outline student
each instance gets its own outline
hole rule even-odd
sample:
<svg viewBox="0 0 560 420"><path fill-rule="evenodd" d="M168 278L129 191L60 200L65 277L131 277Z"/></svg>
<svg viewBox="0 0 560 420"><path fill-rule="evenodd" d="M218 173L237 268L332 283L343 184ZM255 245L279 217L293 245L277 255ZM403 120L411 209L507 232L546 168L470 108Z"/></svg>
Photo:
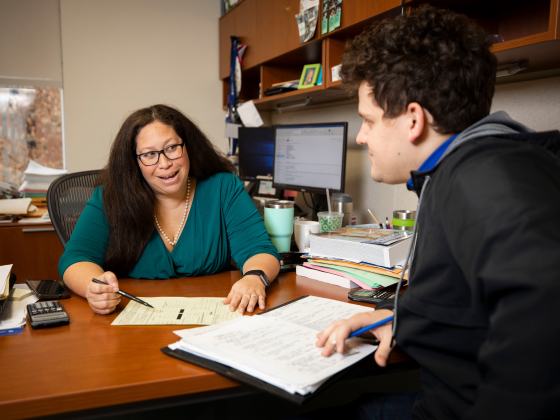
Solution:
<svg viewBox="0 0 560 420"><path fill-rule="evenodd" d="M369 332L381 340L374 359L383 367L393 347L392 338L421 368L421 394L365 397L352 405L362 418L467 419L534 419L560 417L560 314L560 281L558 266L560 259L560 229L557 221L560 208L560 133L556 131L537 133L501 112L489 114L495 85L496 59L489 50L490 42L482 30L465 16L425 6L415 14L376 23L348 45L342 63L341 75L344 85L357 89L363 123L356 142L369 148L372 180L389 184L406 183L419 197L417 220L417 241L408 290L395 301L380 305L381 309L334 323L318 335L317 346L323 347L322 356L329 356L335 347L340 353L350 333L394 314L396 320ZM355 416L349 408L343 418Z"/></svg>

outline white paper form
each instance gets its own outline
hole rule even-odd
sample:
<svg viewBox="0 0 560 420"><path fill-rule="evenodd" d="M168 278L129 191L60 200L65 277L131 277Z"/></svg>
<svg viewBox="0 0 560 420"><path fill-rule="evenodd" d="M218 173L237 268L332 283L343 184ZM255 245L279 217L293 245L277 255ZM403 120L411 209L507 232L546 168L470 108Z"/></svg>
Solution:
<svg viewBox="0 0 560 420"><path fill-rule="evenodd" d="M351 340L347 341L347 350L344 355L336 354L327 358L320 355L322 349L316 347L316 330L305 326L274 317L252 316L239 319L220 325L174 332L182 337L181 341L172 346L230 366L281 388L289 392L304 395L315 390L328 378L372 353L377 347Z"/></svg>
<svg viewBox="0 0 560 420"><path fill-rule="evenodd" d="M146 298L142 296L140 299L152 305L155 309L147 307L132 300L111 324L112 325L210 325L219 323L241 317L242 315L237 312L229 312L229 306L221 303L226 298L205 298L167 297Z"/></svg>
<svg viewBox="0 0 560 420"><path fill-rule="evenodd" d="M323 331L327 326L336 321L349 318L358 313L374 311L374 308L370 308L358 305L313 296L310 296L269 312L264 313L259 316L271 316L279 318L312 328L319 331Z"/></svg>

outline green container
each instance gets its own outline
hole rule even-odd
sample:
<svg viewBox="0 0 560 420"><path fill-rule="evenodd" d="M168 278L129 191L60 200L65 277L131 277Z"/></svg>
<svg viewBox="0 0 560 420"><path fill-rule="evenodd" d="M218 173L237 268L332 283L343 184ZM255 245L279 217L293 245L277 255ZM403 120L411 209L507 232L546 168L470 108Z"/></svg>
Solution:
<svg viewBox="0 0 560 420"><path fill-rule="evenodd" d="M393 230L405 230L412 231L414 224L416 215L416 211L402 210L398 210L393 212Z"/></svg>
<svg viewBox="0 0 560 420"><path fill-rule="evenodd" d="M293 234L294 204L292 201L284 200L278 200L276 201L269 201L265 204L264 215L265 227L273 245L277 248L278 252L290 252L291 236Z"/></svg>

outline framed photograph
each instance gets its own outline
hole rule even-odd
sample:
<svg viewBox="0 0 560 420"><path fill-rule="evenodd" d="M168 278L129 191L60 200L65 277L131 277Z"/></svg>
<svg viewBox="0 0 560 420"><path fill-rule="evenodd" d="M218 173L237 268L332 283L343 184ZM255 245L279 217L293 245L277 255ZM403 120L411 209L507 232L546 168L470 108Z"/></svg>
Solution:
<svg viewBox="0 0 560 420"><path fill-rule="evenodd" d="M304 66L303 71L301 75L299 84L298 89L303 89L312 87L316 85L321 67L321 64L312 64Z"/></svg>

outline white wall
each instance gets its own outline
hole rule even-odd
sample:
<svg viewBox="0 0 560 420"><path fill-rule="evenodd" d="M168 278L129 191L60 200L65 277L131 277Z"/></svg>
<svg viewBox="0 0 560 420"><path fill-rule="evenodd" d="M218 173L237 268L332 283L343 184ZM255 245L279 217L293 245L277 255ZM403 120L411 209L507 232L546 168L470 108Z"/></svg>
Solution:
<svg viewBox="0 0 560 420"><path fill-rule="evenodd" d="M178 107L193 119L221 149L225 151L224 124L225 113L221 108L222 86L218 76L218 22L220 11L218 1L182 0L60 0L62 36L66 154L68 172L102 168L106 163L110 144L125 117L136 109L158 103L163 103Z"/></svg>
<svg viewBox="0 0 560 420"><path fill-rule="evenodd" d="M404 185L392 186L374 182L369 175L370 166L367 149L356 144L355 139L362 121L357 113L357 102L340 105L321 107L311 107L310 109L271 114L272 124L281 124L348 121L349 125L348 138L348 150L345 192L352 195L354 200L354 211L359 223L373 223L367 211L368 207L378 219L387 217L391 220L393 210L406 209L415 209L418 201L415 193L408 191ZM504 110L513 118L538 131L560 129L560 77L555 77L531 81L497 85L491 111ZM298 195L297 203L302 207L306 207Z"/></svg>

